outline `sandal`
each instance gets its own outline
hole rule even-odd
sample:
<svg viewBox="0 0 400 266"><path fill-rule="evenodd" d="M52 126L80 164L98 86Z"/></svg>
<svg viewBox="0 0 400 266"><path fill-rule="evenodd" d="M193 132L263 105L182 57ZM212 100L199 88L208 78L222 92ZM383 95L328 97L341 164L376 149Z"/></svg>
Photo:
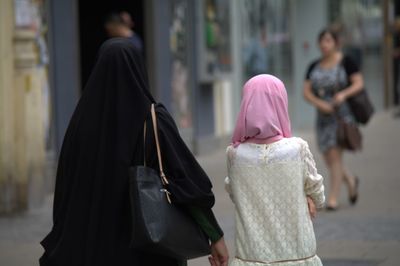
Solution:
<svg viewBox="0 0 400 266"><path fill-rule="evenodd" d="M349 196L349 201L351 205L355 205L357 203L358 197L359 178L357 176L353 177L355 178L354 189L354 194Z"/></svg>

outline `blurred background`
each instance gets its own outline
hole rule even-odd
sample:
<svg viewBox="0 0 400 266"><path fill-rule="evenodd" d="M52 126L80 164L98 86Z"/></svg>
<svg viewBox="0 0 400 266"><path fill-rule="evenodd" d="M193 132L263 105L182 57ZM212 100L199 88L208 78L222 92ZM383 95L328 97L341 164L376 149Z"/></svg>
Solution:
<svg viewBox="0 0 400 266"><path fill-rule="evenodd" d="M149 72L152 93L171 111L186 142L214 180L217 199L216 209L228 241L233 249L233 207L223 190L225 167L224 148L228 143L240 105L242 84L250 77L259 73L268 73L278 76L285 84L289 95L291 119L295 133L309 140L316 153L313 131L315 110L303 100L302 87L307 65L320 55L316 38L320 30L328 26L335 28L340 35L342 49L361 66L366 86L377 112L372 122L363 130L366 142L364 152L358 156L349 156L346 160L364 176L362 191L365 195L355 211L345 209L338 214L322 214L316 225L317 236L326 265L400 265L400 216L398 189L400 176L396 165L399 161L399 119L395 118L397 101L395 91L399 74L398 59L400 40L400 1L394 0L109 0L89 1L67 0L0 0L0 266L35 265L42 251L39 242L51 228L51 204L57 158L68 122L88 78L101 43L109 37L135 33L135 43L141 47ZM197 260L190 265L206 265L206 260ZM326 173L321 158L317 156L322 173ZM119 29L123 21L125 28Z"/></svg>

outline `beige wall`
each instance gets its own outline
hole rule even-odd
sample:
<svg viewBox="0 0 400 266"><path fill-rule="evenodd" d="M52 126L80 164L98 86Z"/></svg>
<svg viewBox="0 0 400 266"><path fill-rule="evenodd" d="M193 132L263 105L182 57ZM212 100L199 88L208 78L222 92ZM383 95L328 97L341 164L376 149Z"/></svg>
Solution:
<svg viewBox="0 0 400 266"><path fill-rule="evenodd" d="M14 15L13 0L0 0L0 7L0 214L18 210L26 209L30 204L29 199L38 202L43 198L43 188L45 153L43 115L42 78L45 74L44 69L36 67L36 52L33 32L14 30Z"/></svg>
<svg viewBox="0 0 400 266"><path fill-rule="evenodd" d="M15 113L14 110L14 73L13 40L13 0L2 0L0 3L0 212L8 211L14 208L16 203L13 199L15 194L15 176L16 176L14 140L15 133L14 118Z"/></svg>

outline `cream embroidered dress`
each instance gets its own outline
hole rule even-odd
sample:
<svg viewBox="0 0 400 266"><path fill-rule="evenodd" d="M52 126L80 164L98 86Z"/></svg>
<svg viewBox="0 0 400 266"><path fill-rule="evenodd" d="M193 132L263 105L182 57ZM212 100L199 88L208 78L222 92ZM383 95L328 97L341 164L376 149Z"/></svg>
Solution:
<svg viewBox="0 0 400 266"><path fill-rule="evenodd" d="M244 143L235 148L231 146L227 147L228 165L228 176L225 181L227 189L235 204L236 240L235 238L236 255L230 266L296 265L307 266L322 264L316 253L316 241L312 223L308 209L306 196L310 196L318 208L323 207L325 198L324 194L323 177L317 173L314 160L307 143L302 139L293 137L280 140L271 144L262 144Z"/></svg>

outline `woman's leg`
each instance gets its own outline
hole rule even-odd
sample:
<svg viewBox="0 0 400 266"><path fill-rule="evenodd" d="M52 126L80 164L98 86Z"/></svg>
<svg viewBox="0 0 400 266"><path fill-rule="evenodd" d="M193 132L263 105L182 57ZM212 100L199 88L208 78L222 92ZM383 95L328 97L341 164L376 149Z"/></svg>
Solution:
<svg viewBox="0 0 400 266"><path fill-rule="evenodd" d="M348 188L349 194L350 197L354 195L356 192L356 177L349 172L344 166L343 168L343 175L345 182L346 183Z"/></svg>
<svg viewBox="0 0 400 266"><path fill-rule="evenodd" d="M329 170L330 178L330 190L328 199L327 206L332 207L338 207L338 199L344 171L343 170L342 155L342 151L339 147L334 147L327 150L324 154L324 158L327 166Z"/></svg>
<svg viewBox="0 0 400 266"><path fill-rule="evenodd" d="M346 170L348 169L343 168L343 173L344 181L345 181L347 186L349 190L349 191L350 196L353 192L355 186L356 180L354 175L350 174L350 172Z"/></svg>

